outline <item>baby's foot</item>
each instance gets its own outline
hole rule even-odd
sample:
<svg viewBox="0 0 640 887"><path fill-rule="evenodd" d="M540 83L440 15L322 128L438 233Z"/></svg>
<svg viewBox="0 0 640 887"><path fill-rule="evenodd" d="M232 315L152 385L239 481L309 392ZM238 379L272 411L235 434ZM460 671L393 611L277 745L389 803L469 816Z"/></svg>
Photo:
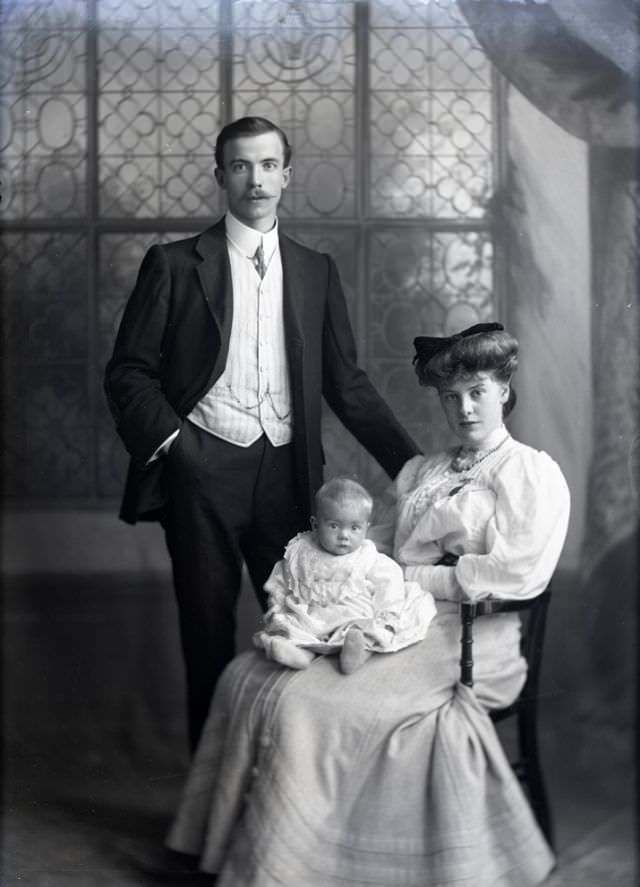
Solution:
<svg viewBox="0 0 640 887"><path fill-rule="evenodd" d="M366 640L361 628L354 626L347 631L342 649L340 655L339 662L342 673L349 674L360 668L363 663L369 659L372 654L366 648Z"/></svg>
<svg viewBox="0 0 640 887"><path fill-rule="evenodd" d="M265 649L268 657L273 660L288 667L301 670L308 667L315 657L315 654L308 650L299 647L286 638L276 637L272 637Z"/></svg>

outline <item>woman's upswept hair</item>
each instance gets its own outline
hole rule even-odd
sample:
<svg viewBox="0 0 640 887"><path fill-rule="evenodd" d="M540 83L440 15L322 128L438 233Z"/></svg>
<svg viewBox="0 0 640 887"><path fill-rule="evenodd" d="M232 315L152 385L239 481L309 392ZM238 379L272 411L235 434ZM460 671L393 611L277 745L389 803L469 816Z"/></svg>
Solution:
<svg viewBox="0 0 640 887"><path fill-rule="evenodd" d="M361 484L351 478L339 476L331 479L321 486L315 495L315 507L316 513L321 512L323 504L330 502L341 504L347 502L359 505L370 514L373 507L373 498Z"/></svg>
<svg viewBox="0 0 640 887"><path fill-rule="evenodd" d="M426 361L417 354L415 361L415 370L421 386L434 387L439 390L449 382L472 376L480 372L489 372L498 382L509 383L518 365L518 341L505 330L495 330L458 338L454 336L452 342ZM516 397L515 392L511 387L509 398L504 407L505 418L515 406Z"/></svg>

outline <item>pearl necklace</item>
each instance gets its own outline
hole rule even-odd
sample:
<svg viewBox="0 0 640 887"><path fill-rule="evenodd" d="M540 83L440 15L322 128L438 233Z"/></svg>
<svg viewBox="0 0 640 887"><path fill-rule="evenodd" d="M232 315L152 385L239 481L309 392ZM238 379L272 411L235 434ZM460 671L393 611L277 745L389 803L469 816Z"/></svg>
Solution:
<svg viewBox="0 0 640 887"><path fill-rule="evenodd" d="M457 452L450 464L450 469L456 473L460 473L469 471L481 462L494 453L504 444L509 437L508 433L496 446L485 451L470 449L466 449L462 446L459 447Z"/></svg>

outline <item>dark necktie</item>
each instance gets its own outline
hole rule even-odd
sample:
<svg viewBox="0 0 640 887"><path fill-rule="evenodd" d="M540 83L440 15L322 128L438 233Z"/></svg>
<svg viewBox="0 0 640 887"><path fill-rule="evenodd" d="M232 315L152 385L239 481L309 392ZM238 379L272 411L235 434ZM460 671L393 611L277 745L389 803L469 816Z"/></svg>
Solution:
<svg viewBox="0 0 640 887"><path fill-rule="evenodd" d="M252 261L261 279L264 278L266 271L266 267L264 255L264 250L262 240L261 240L252 259Z"/></svg>

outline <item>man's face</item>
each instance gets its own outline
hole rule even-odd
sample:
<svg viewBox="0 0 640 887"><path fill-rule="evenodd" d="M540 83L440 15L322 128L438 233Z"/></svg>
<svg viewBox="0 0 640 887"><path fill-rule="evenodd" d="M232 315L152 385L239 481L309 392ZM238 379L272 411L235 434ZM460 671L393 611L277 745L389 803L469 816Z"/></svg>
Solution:
<svg viewBox="0 0 640 887"><path fill-rule="evenodd" d="M273 131L253 136L242 136L229 141L224 148L224 167L215 169L216 179L221 188L226 191L229 211L242 223L261 232L270 230L275 222L277 208L283 190L287 187L291 172L290 167L284 167L284 149L279 135Z"/></svg>

